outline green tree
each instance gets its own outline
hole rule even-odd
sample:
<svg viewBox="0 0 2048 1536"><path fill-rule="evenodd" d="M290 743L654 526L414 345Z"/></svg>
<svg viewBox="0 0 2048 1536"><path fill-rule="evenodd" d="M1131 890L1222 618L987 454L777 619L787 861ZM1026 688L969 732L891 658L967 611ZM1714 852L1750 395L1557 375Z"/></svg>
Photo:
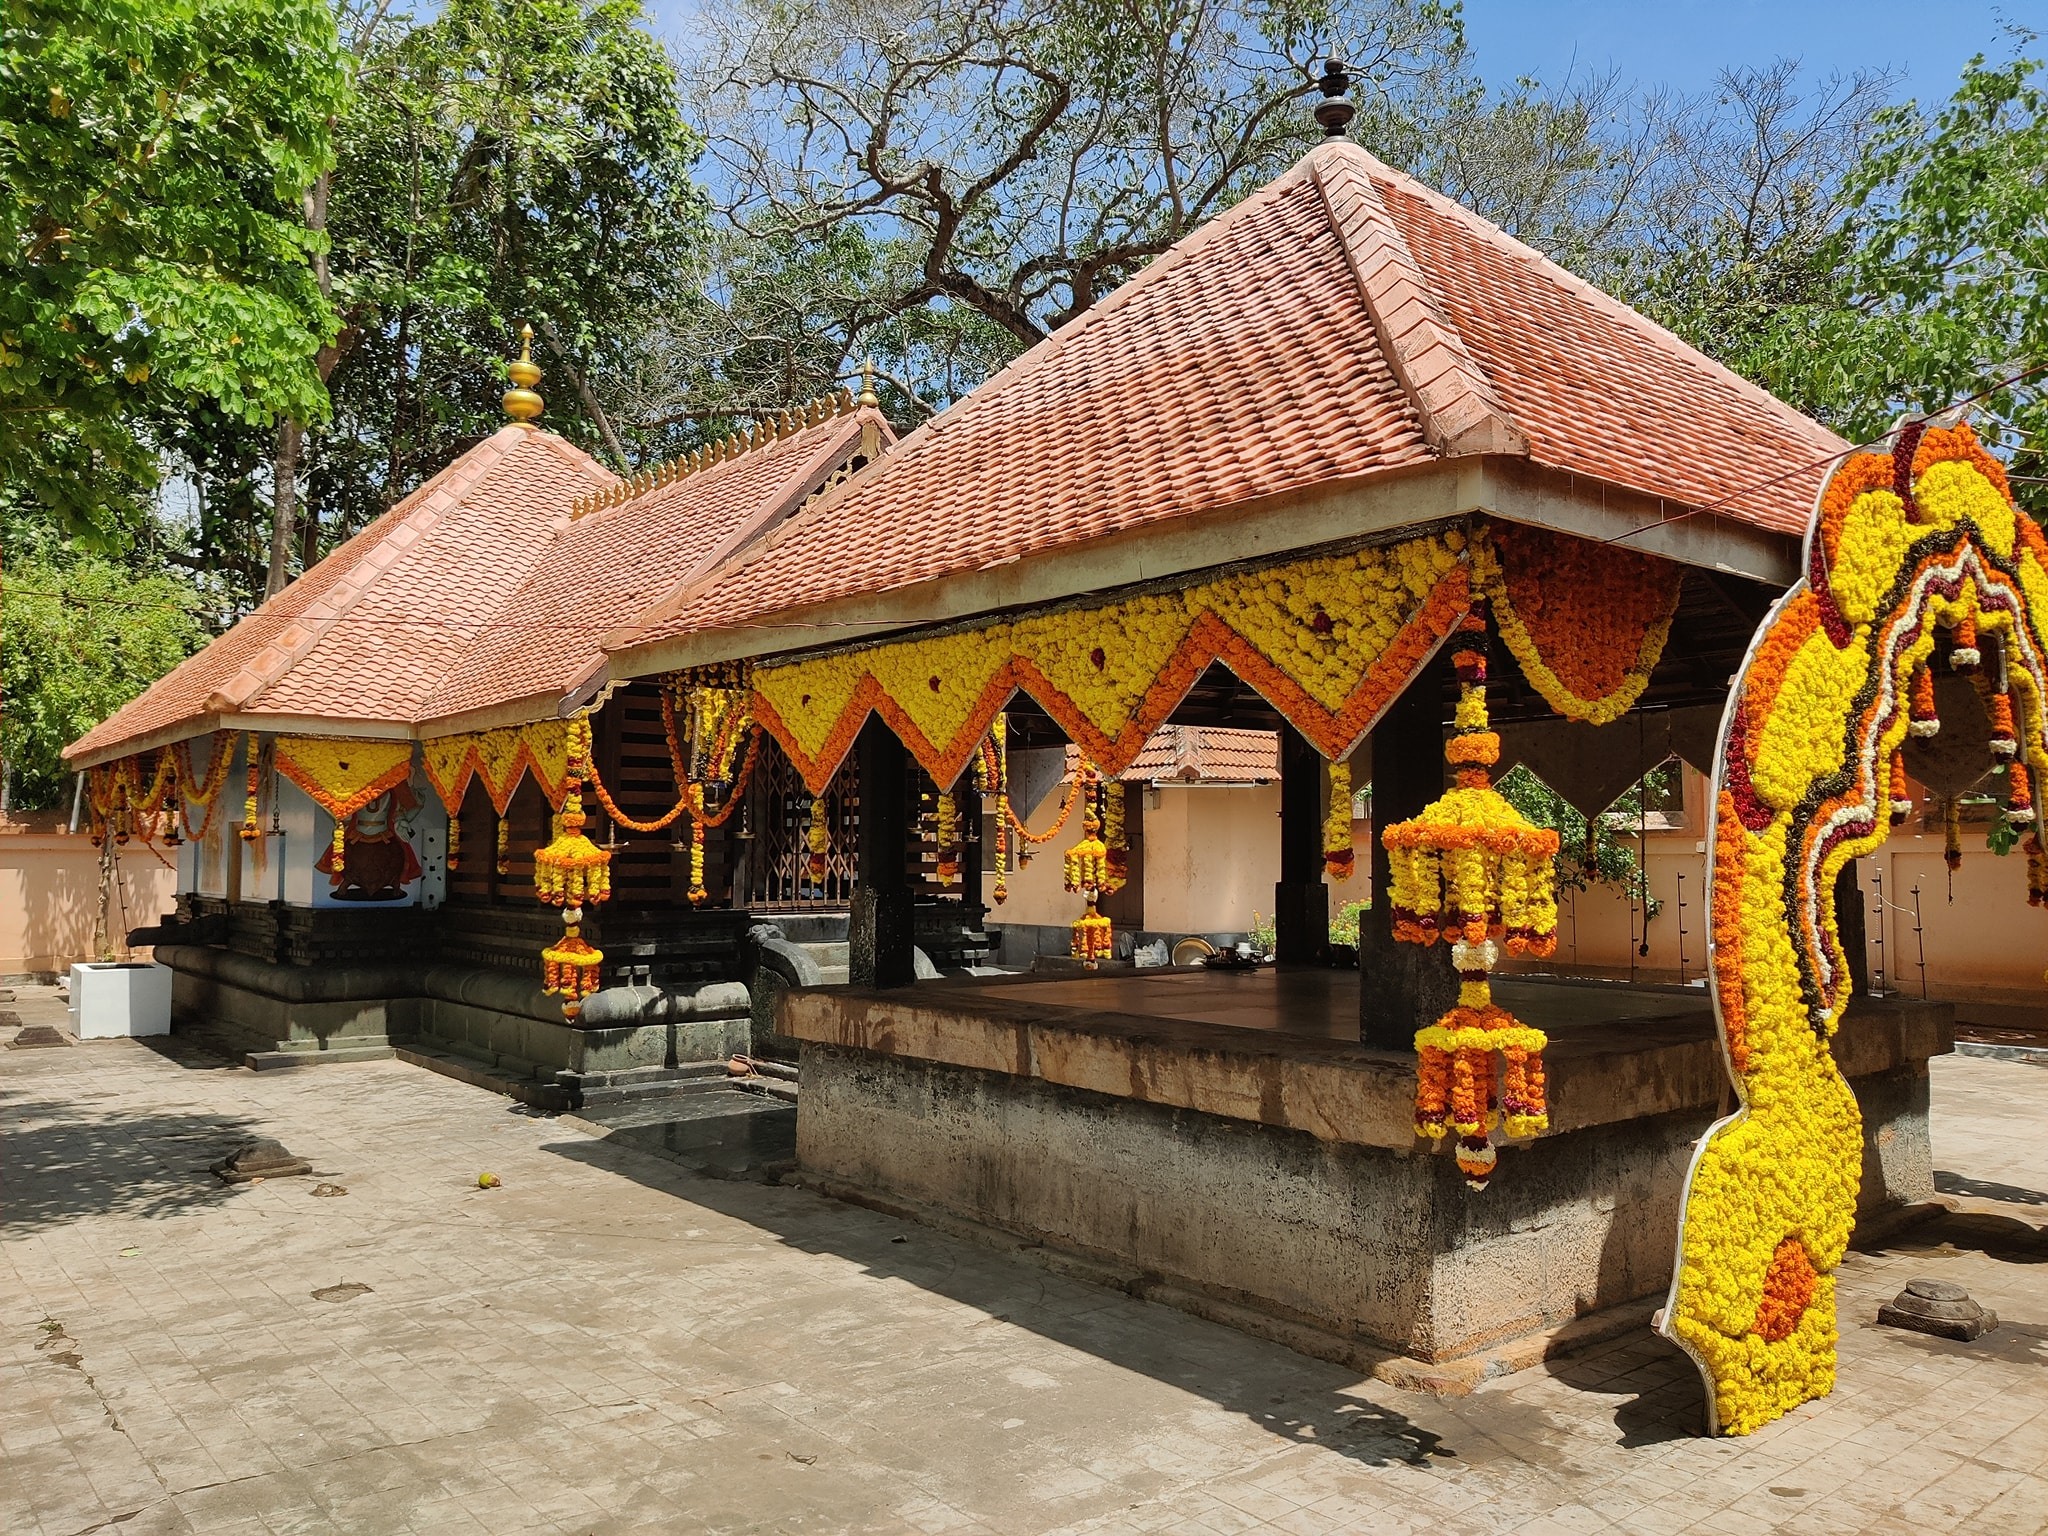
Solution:
<svg viewBox="0 0 2048 1536"><path fill-rule="evenodd" d="M355 107L343 123L329 215L335 294L346 326L331 381L336 422L308 442L308 498L334 539L353 531L502 422L503 365L522 319L539 330L550 426L625 468L639 447L601 404L638 356L659 312L700 280L706 209L690 170L702 142L682 116L674 66L647 28L638 0L449 0L429 22L390 36L369 51Z"/></svg>
<svg viewBox="0 0 2048 1536"><path fill-rule="evenodd" d="M1102 297L1170 245L1286 168L1322 134L1309 113L1325 52L1339 53L1354 73L1355 138L1535 240L1598 241L1630 211L1641 157L1660 153L1655 134L1606 132L1625 103L1611 80L1551 92L1530 81L1491 93L1469 71L1457 7L1424 0L1174 0L1136 5L1002 0L870 0L848 7L793 7L774 0L710 0L688 76L694 107L711 137L711 179L736 238L724 250L746 282L712 284L715 303L694 305L673 324L676 387L640 397L643 419L674 420L714 397L769 407L817 390L870 350L884 363L887 403L909 418L938 408Z"/></svg>
<svg viewBox="0 0 2048 1536"><path fill-rule="evenodd" d="M199 647L206 635L190 585L166 573L138 577L126 565L74 548L31 554L11 549L0 604L0 683L7 704L0 722L0 755L10 779L12 805L27 810L68 806L70 777L61 750Z"/></svg>
<svg viewBox="0 0 2048 1536"><path fill-rule="evenodd" d="M1669 762L1653 769L1590 823L1585 817L1539 777L1519 763L1502 776L1497 787L1505 799L1532 822L1558 832L1560 843L1554 862L1559 891L1586 890L1594 883L1619 885L1631 901L1643 903L1651 918L1662 908L1662 901L1650 895L1646 874L1632 843L1642 811L1667 800L1678 791L1681 769ZM1586 857L1589 829L1593 836L1593 858Z"/></svg>
<svg viewBox="0 0 2048 1536"><path fill-rule="evenodd" d="M1861 442L1883 433L1900 412L1932 412L1979 394L1978 430L2008 454L2020 500L2039 514L2048 508L2041 478L2048 472L2048 258L2048 100L2039 59L2018 57L1993 65L1980 56L1968 65L1951 100L1933 112L1910 100L1877 113L1866 149L1844 181L1845 220L1817 258L1832 279L1823 290L1778 308L1737 363L1766 386Z"/></svg>
<svg viewBox="0 0 2048 1536"><path fill-rule="evenodd" d="M331 157L327 123L345 101L347 78L324 0L12 0L0 38L0 416L0 480L75 535L111 547L131 535L158 464L148 423L158 415L200 405L244 426L325 414L312 356L334 327L310 269L320 241L305 225L300 200Z"/></svg>
<svg viewBox="0 0 2048 1536"><path fill-rule="evenodd" d="M308 207L329 242L323 272L341 327L316 361L333 403L330 419L310 421L299 441L211 413L188 413L162 435L193 491L183 563L224 581L245 603L318 558L503 423L504 366L522 320L535 324L549 426L623 467L671 444L673 426L638 434L607 405L627 394L653 337L705 277L706 203L690 172L702 141L683 118L674 68L634 0L450 0L419 21L388 16L371 0L341 7L342 32L356 59L356 90L335 128L336 163Z"/></svg>

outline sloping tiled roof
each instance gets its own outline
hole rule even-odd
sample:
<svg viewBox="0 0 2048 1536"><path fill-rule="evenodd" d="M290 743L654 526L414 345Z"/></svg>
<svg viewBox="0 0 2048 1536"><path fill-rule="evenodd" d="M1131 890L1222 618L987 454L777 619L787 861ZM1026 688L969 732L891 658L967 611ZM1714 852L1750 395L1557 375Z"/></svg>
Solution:
<svg viewBox="0 0 2048 1536"><path fill-rule="evenodd" d="M1723 516L1788 535L1803 530L1824 466L1777 480L1785 465L1818 461L1845 446L1830 433L1463 208L1344 141L1327 141L1270 184L1187 237L1119 289L903 441L884 464L611 638L621 650L996 565L1155 523L1462 453L1512 454Z"/></svg>
<svg viewBox="0 0 2048 1536"><path fill-rule="evenodd" d="M597 671L604 661L600 641L608 629L722 558L764 526L790 511L850 458L869 425L887 433L877 412L836 416L562 526L488 628L444 675L417 713L424 724L490 706L542 695L552 704Z"/></svg>
<svg viewBox="0 0 2048 1536"><path fill-rule="evenodd" d="M1276 782L1280 775L1277 732L1244 729L1168 725L1150 736L1136 760L1118 776L1126 783L1150 783L1154 781L1256 783ZM1067 749L1066 774L1069 779L1080 767L1080 750L1070 745Z"/></svg>
<svg viewBox="0 0 2048 1536"><path fill-rule="evenodd" d="M203 729L218 714L312 715L343 720L408 721L446 666L463 653L551 537L551 524L575 497L617 479L576 447L549 433L509 425L478 444L282 591L67 748L75 759L127 743Z"/></svg>
<svg viewBox="0 0 2048 1536"><path fill-rule="evenodd" d="M850 399L810 426L787 419L752 448L733 440L730 456L646 489L627 485L576 447L550 433L511 425L479 444L349 542L67 749L75 759L207 729L221 715L259 726L266 715L301 729L329 721L341 732L373 725L409 734L467 713L507 707L517 719L553 713L563 696L602 668L601 637L609 628L722 558L796 507L854 458L866 434L889 435L878 411L853 408ZM606 505L579 518L572 511L607 490Z"/></svg>

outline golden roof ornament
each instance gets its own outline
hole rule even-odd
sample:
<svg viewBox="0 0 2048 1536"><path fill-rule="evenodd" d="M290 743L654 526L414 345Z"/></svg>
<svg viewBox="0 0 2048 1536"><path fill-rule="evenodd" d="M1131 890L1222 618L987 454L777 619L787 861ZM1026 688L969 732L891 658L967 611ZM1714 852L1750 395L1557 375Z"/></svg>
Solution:
<svg viewBox="0 0 2048 1536"><path fill-rule="evenodd" d="M509 418L520 425L529 426L544 410L544 402L534 388L542 377L541 369L531 360L531 344L534 332L530 324L523 324L520 333L522 347L520 357L509 365L508 373L513 385L502 397L502 404Z"/></svg>
<svg viewBox="0 0 2048 1536"><path fill-rule="evenodd" d="M878 407L880 403L874 385L876 369L872 358L864 361L861 367L862 387L858 399L858 404L867 407Z"/></svg>

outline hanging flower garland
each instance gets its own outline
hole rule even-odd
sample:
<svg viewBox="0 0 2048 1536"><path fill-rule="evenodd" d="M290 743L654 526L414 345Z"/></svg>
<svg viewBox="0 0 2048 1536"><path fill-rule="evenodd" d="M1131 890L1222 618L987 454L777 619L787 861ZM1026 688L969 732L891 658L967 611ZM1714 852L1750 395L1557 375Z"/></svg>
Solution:
<svg viewBox="0 0 2048 1536"><path fill-rule="evenodd" d="M1454 732L1445 749L1456 784L1414 819L1385 828L1394 934L1398 941L1430 945L1442 938L1451 944L1461 984L1456 1006L1417 1034L1416 1134L1435 1140L1455 1134L1457 1163L1474 1189L1484 1188L1497 1163L1492 1131L1513 1139L1535 1136L1548 1128L1542 1034L1492 1002L1489 978L1504 940L1509 953L1543 956L1554 951L1557 916L1554 865L1558 834L1532 824L1491 787L1490 772L1501 747L1486 710L1485 620L1476 611L1465 619L1453 659L1461 688ZM1497 1051L1505 1063L1497 1077L1492 1059Z"/></svg>
<svg viewBox="0 0 2048 1536"><path fill-rule="evenodd" d="M146 843L154 840L159 815L178 787L178 759L170 747L148 753L136 754L87 770L87 803L90 815L89 837L97 847L110 835L117 845L125 845L132 836L140 835Z"/></svg>
<svg viewBox="0 0 2048 1536"><path fill-rule="evenodd" d="M1353 878L1356 860L1352 814L1353 796L1350 763L1336 760L1329 765L1329 796L1323 828L1322 853L1326 872L1331 880L1343 881Z"/></svg>
<svg viewBox="0 0 2048 1536"><path fill-rule="evenodd" d="M1061 809L1053 824L1043 832L1032 832L1017 816L1005 794L1002 810L1010 828L1024 845L1042 845L1058 837L1077 806L1081 804L1087 788L1087 782L1082 773L1077 773L1071 781Z"/></svg>
<svg viewBox="0 0 2048 1536"><path fill-rule="evenodd" d="M935 859L936 882L943 888L960 883L963 848L960 827L960 809L953 788L942 788L937 791L934 811Z"/></svg>
<svg viewBox="0 0 2048 1536"><path fill-rule="evenodd" d="M1128 883L1129 865L1129 849L1126 823L1125 784L1118 778L1110 778L1103 781L1101 793L1102 805L1103 839L1107 849L1105 890L1112 893L1121 889Z"/></svg>
<svg viewBox="0 0 2048 1536"><path fill-rule="evenodd" d="M543 951L545 991L563 998L564 1017L572 1021L579 1015L583 999L597 990L604 954L580 935L585 905L597 906L610 897L609 853L586 837L580 783L590 765L591 739L587 717L570 721L568 766L562 807L554 818L554 839L534 854L535 897L562 910L564 937Z"/></svg>
<svg viewBox="0 0 2048 1536"><path fill-rule="evenodd" d="M1006 901L1012 830L1007 778L1006 716L998 713L975 755L976 788L984 795L992 793L996 796L994 863L994 878L991 890L992 899L998 907Z"/></svg>
<svg viewBox="0 0 2048 1536"><path fill-rule="evenodd" d="M1664 650L1680 600L1682 569L1675 562L1556 532L1502 522L1487 522L1473 542L1473 579L1489 601L1498 631L1531 685L1560 716L1596 725L1613 722L1636 704Z"/></svg>
<svg viewBox="0 0 2048 1536"><path fill-rule="evenodd" d="M176 776L179 786L177 817L186 839L200 841L208 837L223 797L222 792L231 773L236 738L232 732L216 732L209 738L210 756L204 773L194 771L190 740L176 744ZM200 805L203 814L197 826L192 823L189 806L193 804Z"/></svg>
<svg viewBox="0 0 2048 1536"><path fill-rule="evenodd" d="M2013 507L2003 471L1965 427L1905 425L1887 454L1854 454L1837 466L1822 491L1807 546L1807 572L1763 625L1738 676L1722 726L1709 857L1715 1013L1741 1106L1700 1141L1688 1182L1678 1261L1662 1329L1695 1360L1709 1389L1709 1422L1718 1432L1744 1434L1834 1387L1836 1354L1835 1274L1854 1224L1863 1145L1860 1111L1829 1045L1851 991L1832 900L1839 870L1884 842L1897 802L1910 803L1894 758L1916 727L1939 726L1919 678L1944 645L1950 667L1972 673L1995 642L1999 662L1984 687L2010 703L2014 768L2032 776L2048 766L2048 726L2041 707L2048 674L2048 539ZM1945 856L1960 860L1959 818L1952 800L1945 810ZM2038 812L2027 795L2021 812L2039 837Z"/></svg>
<svg viewBox="0 0 2048 1536"><path fill-rule="evenodd" d="M256 733L249 732L246 739L246 787L243 821L237 830L240 838L245 842L260 840L263 834L259 821L261 743Z"/></svg>
<svg viewBox="0 0 2048 1536"><path fill-rule="evenodd" d="M1063 856L1064 889L1083 895L1086 910L1072 925L1071 954L1091 971L1113 954L1112 922L1098 911L1098 899L1109 888L1109 849L1101 835L1102 823L1095 804L1096 774L1085 762L1076 774L1068 809L1077 801L1085 805L1082 838Z"/></svg>

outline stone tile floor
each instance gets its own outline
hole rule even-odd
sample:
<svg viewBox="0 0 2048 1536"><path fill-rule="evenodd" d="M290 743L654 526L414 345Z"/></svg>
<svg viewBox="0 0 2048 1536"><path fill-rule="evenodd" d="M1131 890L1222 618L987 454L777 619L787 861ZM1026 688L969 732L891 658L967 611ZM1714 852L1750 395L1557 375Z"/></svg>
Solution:
<svg viewBox="0 0 2048 1536"><path fill-rule="evenodd" d="M9 1533L620 1531L1634 1533L2038 1532L2048 1528L2048 1150L2048 1069L1959 1057L1935 1062L1937 1162L1962 1211L1844 1267L1841 1390L1743 1442L1696 1438L1699 1392L1689 1364L1658 1340L1636 1336L1449 1402L1407 1394L1177 1312L1057 1277L1017 1260L793 1188L716 1180L396 1061L251 1075L169 1041L0 1052L0 1530ZM1974 1347L1876 1329L1874 1309L1917 1273L1961 1280L2005 1322ZM317 1175L228 1189L204 1170L239 1134L278 1135ZM25 1021L58 1018L48 990L18 989Z"/></svg>

